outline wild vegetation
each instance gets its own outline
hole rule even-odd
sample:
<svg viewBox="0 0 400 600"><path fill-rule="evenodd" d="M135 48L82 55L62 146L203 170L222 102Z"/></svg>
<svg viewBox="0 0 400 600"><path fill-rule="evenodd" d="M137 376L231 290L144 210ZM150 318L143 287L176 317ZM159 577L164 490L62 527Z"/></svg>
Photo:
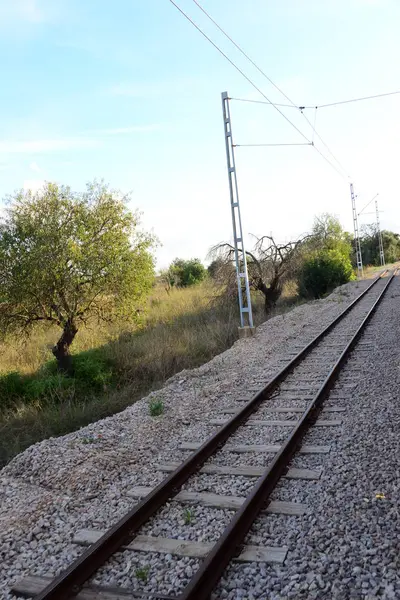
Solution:
<svg viewBox="0 0 400 600"><path fill-rule="evenodd" d="M354 278L351 260L352 250L351 238L349 234L344 232L338 219L330 215L326 214L315 219L312 233L306 241L302 248L302 259L297 274L299 293L306 298L320 298L332 289L349 281Z"/></svg>
<svg viewBox="0 0 400 600"><path fill-rule="evenodd" d="M47 437L61 435L121 410L146 393L160 386L174 373L200 365L231 346L238 336L237 282L231 246L227 243L214 248L212 261L207 270L198 259L177 259L156 278L154 271L153 251L156 243L155 237L141 231L138 214L127 210L126 198L102 184L92 183L81 195L50 183L40 193L20 192L10 199L10 206L0 226L0 465L31 444ZM305 298L322 297L334 287L352 279L352 237L343 231L338 220L328 214L316 219L312 233L294 242L279 244L271 235L258 238L247 256L255 324ZM384 237L389 258L399 258L398 235L388 233ZM151 418L161 418L165 406L156 397L147 407ZM364 243L374 249L374 242L366 239Z"/></svg>
<svg viewBox="0 0 400 600"><path fill-rule="evenodd" d="M363 260L364 264L378 266L381 264L379 250L379 239L376 225L367 225L362 227L361 248ZM400 234L389 231L383 230L381 234L385 259L386 263L393 263L399 260L400 256Z"/></svg>
<svg viewBox="0 0 400 600"><path fill-rule="evenodd" d="M185 288L199 283L205 279L207 275L207 271L199 259L195 258L196 259L185 260L177 258L171 263L168 269L161 272L160 277L161 281L163 281L166 290L169 291L174 287L183 287Z"/></svg>
<svg viewBox="0 0 400 600"><path fill-rule="evenodd" d="M123 409L148 392L159 387L176 372L198 366L230 347L237 338L238 309L236 299L226 302L219 288L209 279L197 285L186 288L175 288L167 293L161 284L153 288L137 323L129 325L119 323L105 324L100 328L88 324L76 337L72 346L73 378L57 372L56 364L51 350L58 335L57 327L41 325L31 338L7 337L0 346L0 442L0 464L4 464L13 456L31 444L45 438L64 434ZM256 325L265 319L262 303L255 296L253 305ZM155 401L149 408L149 415L161 414L164 407ZM291 305L292 300L289 289L281 303L280 310Z"/></svg>
<svg viewBox="0 0 400 600"><path fill-rule="evenodd" d="M246 251L247 265L250 285L252 289L262 294L264 301L264 306L266 315L270 314L282 294L285 284L289 281L293 280L299 265L299 259L301 255L301 249L305 243L306 237L294 242L282 244L277 243L272 236L264 236L255 240L254 248L250 251ZM230 243L223 243L214 247L209 255L215 258L209 268L213 278L219 281L221 285L225 285L228 293L234 297L237 293L236 272L233 266L235 249Z"/></svg>

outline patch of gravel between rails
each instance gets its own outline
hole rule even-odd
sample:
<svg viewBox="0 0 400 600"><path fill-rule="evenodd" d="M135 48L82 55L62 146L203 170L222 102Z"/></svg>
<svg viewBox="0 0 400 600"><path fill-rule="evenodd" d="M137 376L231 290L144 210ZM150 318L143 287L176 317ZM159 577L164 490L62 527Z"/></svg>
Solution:
<svg viewBox="0 0 400 600"><path fill-rule="evenodd" d="M242 427L231 436L229 440L229 446L252 444L278 444L287 437L290 432L290 428L286 427L269 427L257 425L246 426ZM231 452L226 451L226 454L231 454ZM222 448L221 452L224 452L224 448Z"/></svg>
<svg viewBox="0 0 400 600"><path fill-rule="evenodd" d="M30 573L53 575L64 568L83 550L71 544L73 533L80 528L111 526L133 503L125 494L134 485L156 485L162 476L155 466L167 457L178 460L175 450L186 434L188 439L198 439L206 416L215 416L219 406L228 406L254 394L248 390L257 382L265 381L292 356L294 351L310 340L371 282L366 281L342 286L326 299L299 306L288 313L271 319L260 326L252 339L239 341L231 348L198 369L181 372L166 382L165 386L120 413L65 436L46 440L31 447L11 461L0 473L0 551L3 560L0 566L0 596L5 600L11 597L7 590L12 583ZM156 419L149 416L148 402L155 397L163 401L166 412Z"/></svg>
<svg viewBox="0 0 400 600"><path fill-rule="evenodd" d="M190 491L215 493L219 495L234 496L245 496L253 486L257 478L239 476L221 475L200 473L192 478L184 485L182 489Z"/></svg>
<svg viewBox="0 0 400 600"><path fill-rule="evenodd" d="M123 551L115 554L110 562L101 568L91 582L96 585L120 587L135 591L146 592L151 592L157 589L159 593L169 595L181 592L197 569L200 563L198 559L184 557L180 558L169 554L145 553L133 551ZM146 580L142 578L144 569L146 573Z"/></svg>
<svg viewBox="0 0 400 600"><path fill-rule="evenodd" d="M140 530L141 534L175 538L176 539L210 542L216 542L225 527L234 515L234 511L225 509L206 507L199 505L184 505L177 502L172 502L160 510L159 513L149 520ZM190 509L190 522L186 522L186 509ZM201 531L199 534L199 525L201 525Z"/></svg>

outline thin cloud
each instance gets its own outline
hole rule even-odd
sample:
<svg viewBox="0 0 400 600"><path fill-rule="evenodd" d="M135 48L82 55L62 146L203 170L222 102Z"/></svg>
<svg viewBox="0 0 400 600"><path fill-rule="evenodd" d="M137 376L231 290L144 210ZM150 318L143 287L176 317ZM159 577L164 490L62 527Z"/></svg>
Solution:
<svg viewBox="0 0 400 600"><path fill-rule="evenodd" d="M192 94L204 87L205 80L201 77L184 77L169 80L157 81L151 82L151 81L139 83L131 82L123 82L113 85L104 92L108 95L121 96L141 99L146 98L181 93L187 93L188 91Z"/></svg>
<svg viewBox="0 0 400 600"><path fill-rule="evenodd" d="M150 124L148 125L141 125L122 127L94 130L89 131L88 134L103 135L114 135L136 133L157 131L161 128L159 124Z"/></svg>
<svg viewBox="0 0 400 600"><path fill-rule="evenodd" d="M37 153L59 151L83 148L91 148L99 145L99 141L88 138L61 138L59 139L53 139L18 141L0 141L0 153L9 154Z"/></svg>
<svg viewBox="0 0 400 600"><path fill-rule="evenodd" d="M0 24L5 26L11 22L20 21L18 22L41 23L47 20L46 17L46 12L43 6L40 6L38 0L7 0L0 5Z"/></svg>
<svg viewBox="0 0 400 600"><path fill-rule="evenodd" d="M158 95L162 92L160 88L157 89L154 84L136 84L122 83L112 86L109 90L109 94L116 96L125 96L129 97L140 98L147 97L154 94Z"/></svg>
<svg viewBox="0 0 400 600"><path fill-rule="evenodd" d="M156 131L160 129L160 125L156 124L150 124L146 125L140 125L93 130L89 130L79 136L74 137L50 139L28 140L16 141L18 140L0 140L0 154L31 154L70 150L74 150L98 147L104 144L100 138L110 136L125 135L135 133L143 133ZM30 164L31 170L39 173L42 171L35 161Z"/></svg>

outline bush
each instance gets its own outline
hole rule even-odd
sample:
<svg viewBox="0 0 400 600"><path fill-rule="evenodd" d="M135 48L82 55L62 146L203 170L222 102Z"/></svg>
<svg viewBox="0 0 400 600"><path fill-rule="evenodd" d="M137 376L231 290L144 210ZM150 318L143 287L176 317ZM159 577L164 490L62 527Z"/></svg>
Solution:
<svg viewBox="0 0 400 600"><path fill-rule="evenodd" d="M73 356L73 375L81 388L85 387L93 390L100 391L104 390L107 385L111 383L113 376L111 365L104 359L100 350L94 349L74 355Z"/></svg>
<svg viewBox="0 0 400 600"><path fill-rule="evenodd" d="M25 379L22 375L17 372L11 372L0 377L0 408L9 407L25 394Z"/></svg>
<svg viewBox="0 0 400 600"><path fill-rule="evenodd" d="M168 269L167 274L168 279L171 286L187 287L199 283L205 279L207 275L207 271L199 259L194 258L189 260L175 259Z"/></svg>
<svg viewBox="0 0 400 600"><path fill-rule="evenodd" d="M72 356L73 377L58 373L57 364L55 360L49 361L42 366L34 375L23 375L17 372L13 372L0 376L0 408L9 408L16 405L20 402L29 403L39 400L61 402L66 399L89 396L95 392L102 392L113 380L113 372L109 362L104 358L99 348L87 351Z"/></svg>
<svg viewBox="0 0 400 600"><path fill-rule="evenodd" d="M352 265L349 257L341 253L337 250L322 250L305 259L299 275L298 281L300 294L304 297L309 298L320 298L336 287L350 281L353 277Z"/></svg>

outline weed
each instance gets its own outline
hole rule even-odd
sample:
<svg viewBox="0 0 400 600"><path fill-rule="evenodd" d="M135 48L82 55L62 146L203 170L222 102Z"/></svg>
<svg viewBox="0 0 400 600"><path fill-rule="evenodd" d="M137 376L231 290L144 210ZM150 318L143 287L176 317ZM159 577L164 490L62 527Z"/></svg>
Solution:
<svg viewBox="0 0 400 600"><path fill-rule="evenodd" d="M99 436L85 436L81 438L81 442L84 444L91 444L99 442L101 440L101 436L97 435Z"/></svg>
<svg viewBox="0 0 400 600"><path fill-rule="evenodd" d="M145 567L140 567L135 570L135 575L137 579L144 582L145 583L147 583L149 575L150 570L150 566L143 566Z"/></svg>
<svg viewBox="0 0 400 600"><path fill-rule="evenodd" d="M152 417L160 416L164 411L164 405L162 400L157 398L154 398L150 400L149 405L149 412Z"/></svg>
<svg viewBox="0 0 400 600"><path fill-rule="evenodd" d="M186 525L190 525L193 521L194 516L194 512L193 509L187 508L184 511L184 521Z"/></svg>

